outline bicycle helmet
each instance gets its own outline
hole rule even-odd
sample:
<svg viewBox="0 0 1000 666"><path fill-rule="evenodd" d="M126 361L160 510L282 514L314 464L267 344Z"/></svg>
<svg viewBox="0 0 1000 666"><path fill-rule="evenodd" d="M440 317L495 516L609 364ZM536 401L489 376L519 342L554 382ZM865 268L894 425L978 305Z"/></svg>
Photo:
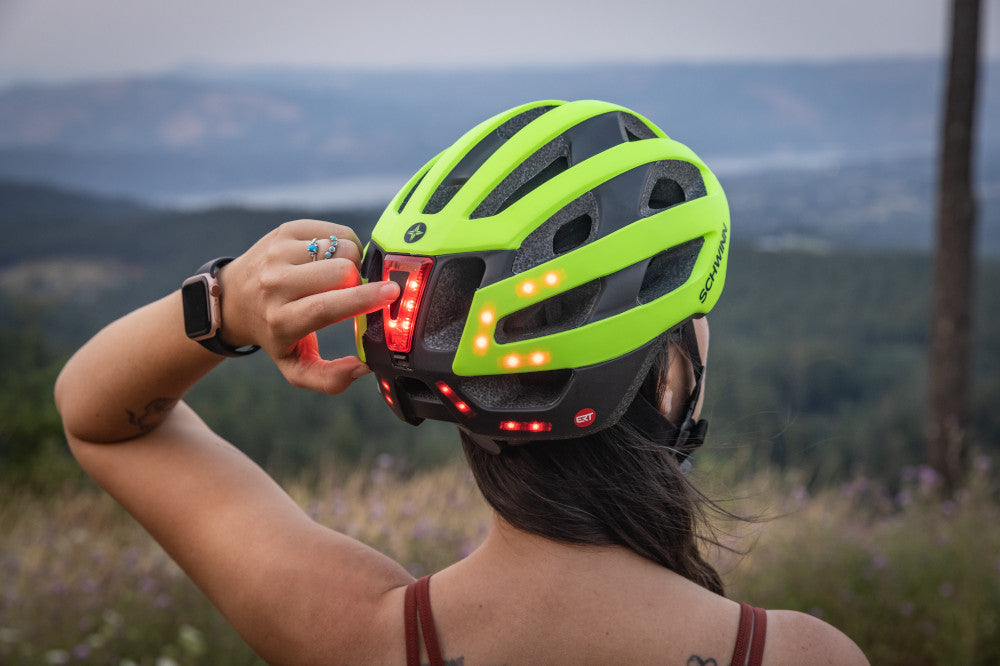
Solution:
<svg viewBox="0 0 1000 666"><path fill-rule="evenodd" d="M630 407L656 353L662 349L667 335L710 311L723 289L730 238L728 203L717 179L697 156L640 115L612 103L589 101L540 101L513 108L479 124L417 172L390 203L375 226L361 266L364 280L397 280L402 294L390 307L355 319L359 355L373 370L381 396L399 418L416 425L426 418L454 422L484 448L495 451L505 444L583 436L615 424Z"/></svg>

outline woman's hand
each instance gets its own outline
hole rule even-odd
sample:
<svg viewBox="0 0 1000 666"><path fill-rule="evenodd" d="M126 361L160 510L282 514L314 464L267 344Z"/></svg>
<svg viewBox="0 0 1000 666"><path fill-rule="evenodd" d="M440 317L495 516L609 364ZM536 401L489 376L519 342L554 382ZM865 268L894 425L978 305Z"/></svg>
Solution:
<svg viewBox="0 0 1000 666"><path fill-rule="evenodd" d="M298 220L283 224L265 236L242 255L221 269L218 276L222 291L222 336L227 343L236 346L257 344L269 354L287 380L293 385L331 394L341 393L353 380L369 372L367 366L354 356L328 361L320 357L315 331L356 315L374 311L392 302L400 295L398 285L391 281L361 284L359 271L362 251L361 244L353 230L344 226L316 220ZM331 234L338 240L334 256L329 259L322 258L330 244ZM313 239L318 239L319 255L315 261L310 257L307 247Z"/></svg>

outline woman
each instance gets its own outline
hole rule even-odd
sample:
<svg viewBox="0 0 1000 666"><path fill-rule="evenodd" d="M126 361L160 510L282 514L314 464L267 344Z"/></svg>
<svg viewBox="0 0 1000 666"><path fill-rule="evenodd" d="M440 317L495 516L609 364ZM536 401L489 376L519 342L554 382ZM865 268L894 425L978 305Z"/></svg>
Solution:
<svg viewBox="0 0 1000 666"><path fill-rule="evenodd" d="M717 180L698 158L649 122L622 107L594 102L538 102L512 109L474 128L415 175L382 215L366 251L350 228L306 219L281 225L236 259L211 261L177 291L107 326L70 360L56 384L56 398L73 453L91 476L137 518L266 661L293 664L440 662L459 663L728 663L867 663L857 647L839 631L809 616L787 611L756 611L725 598L718 575L700 554L697 534L701 502L684 477L685 459L705 435L704 421L698 421L708 340L706 315L722 291L729 242L728 208ZM335 395L372 370L387 406L411 424L430 417L457 423L475 479L496 512L490 533L475 553L419 584L390 558L314 522L256 465L209 429L180 398L222 360L260 347L270 356L290 383ZM359 356L326 361L318 353L315 330L355 316Z"/></svg>

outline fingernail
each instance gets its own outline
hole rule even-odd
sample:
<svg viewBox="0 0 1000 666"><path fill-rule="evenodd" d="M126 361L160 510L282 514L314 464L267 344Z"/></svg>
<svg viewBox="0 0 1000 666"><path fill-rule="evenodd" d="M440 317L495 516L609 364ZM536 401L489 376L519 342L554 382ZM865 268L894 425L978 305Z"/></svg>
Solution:
<svg viewBox="0 0 1000 666"><path fill-rule="evenodd" d="M369 368L365 365L361 365L354 369L351 373L352 379L357 379L371 372Z"/></svg>
<svg viewBox="0 0 1000 666"><path fill-rule="evenodd" d="M388 281L381 286L379 293L381 297L388 300L397 298L399 294L399 286L396 282Z"/></svg>

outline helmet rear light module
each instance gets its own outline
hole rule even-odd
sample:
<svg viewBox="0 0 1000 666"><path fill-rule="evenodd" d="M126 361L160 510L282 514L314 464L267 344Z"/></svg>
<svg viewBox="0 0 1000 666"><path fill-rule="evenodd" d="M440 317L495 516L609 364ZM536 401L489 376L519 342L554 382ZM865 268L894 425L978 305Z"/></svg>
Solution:
<svg viewBox="0 0 1000 666"><path fill-rule="evenodd" d="M412 346L414 324L424 290L433 262L432 258L389 254L384 257L382 279L396 282L400 287L400 298L383 308L383 320L386 344L391 351L399 353L409 353Z"/></svg>
<svg viewBox="0 0 1000 666"><path fill-rule="evenodd" d="M505 420L500 423L500 429L507 431L536 432L544 432L551 431L553 425L549 422L535 421L525 422L527 421L519 421Z"/></svg>

